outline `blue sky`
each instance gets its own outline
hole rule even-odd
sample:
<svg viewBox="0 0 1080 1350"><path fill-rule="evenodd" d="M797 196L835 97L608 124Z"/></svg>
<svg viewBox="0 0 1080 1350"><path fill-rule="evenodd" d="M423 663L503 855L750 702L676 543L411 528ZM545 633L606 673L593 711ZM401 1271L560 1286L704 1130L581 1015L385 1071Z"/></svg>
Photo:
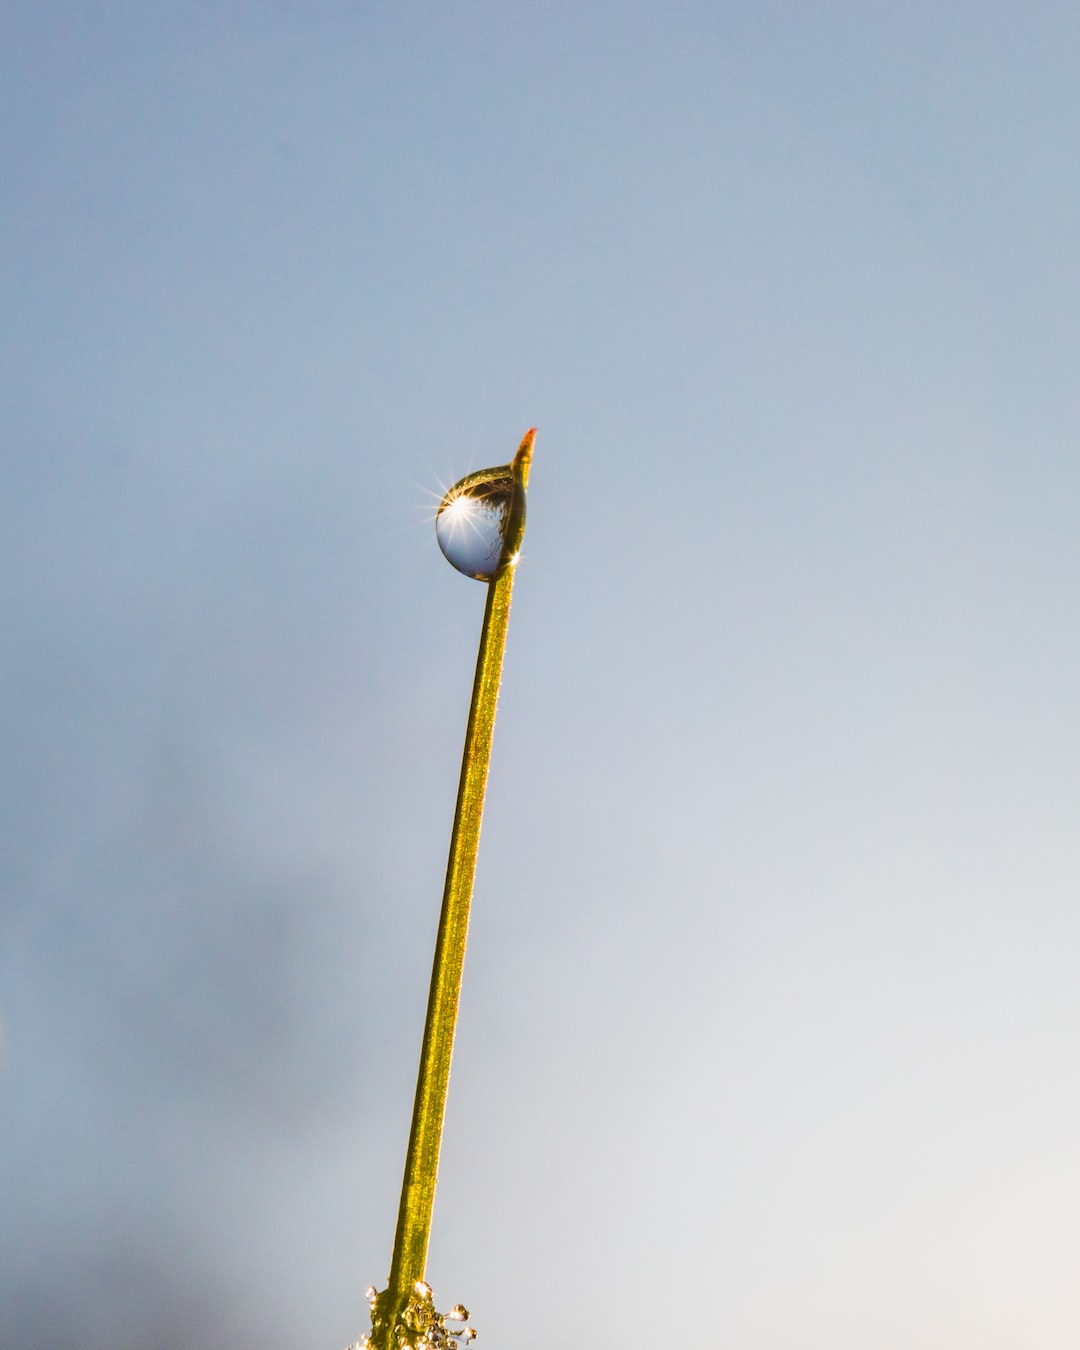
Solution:
<svg viewBox="0 0 1080 1350"><path fill-rule="evenodd" d="M626 4L8 4L0 21L3 331L0 959L0 1341L29 1349L343 1346L365 1330L363 1287L385 1280L483 591L441 559L432 528L438 493L462 474L509 460L527 426L539 427L481 855L429 1273L440 1303L466 1302L488 1346L644 1345L692 1334L745 1350L1073 1349L1079 1335L1072 1255L1080 1242L1077 767L1080 226L1079 13L1065 4Z"/></svg>

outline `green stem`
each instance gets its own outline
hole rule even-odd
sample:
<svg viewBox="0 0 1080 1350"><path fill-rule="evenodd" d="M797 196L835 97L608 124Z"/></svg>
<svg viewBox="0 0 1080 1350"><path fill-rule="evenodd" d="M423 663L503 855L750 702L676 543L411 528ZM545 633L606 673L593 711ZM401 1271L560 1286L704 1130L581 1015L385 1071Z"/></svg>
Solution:
<svg viewBox="0 0 1080 1350"><path fill-rule="evenodd" d="M424 1276L469 919L471 901L514 574L512 567L489 586L466 738L430 990L428 1008L390 1278L391 1291L409 1295L415 1282Z"/></svg>

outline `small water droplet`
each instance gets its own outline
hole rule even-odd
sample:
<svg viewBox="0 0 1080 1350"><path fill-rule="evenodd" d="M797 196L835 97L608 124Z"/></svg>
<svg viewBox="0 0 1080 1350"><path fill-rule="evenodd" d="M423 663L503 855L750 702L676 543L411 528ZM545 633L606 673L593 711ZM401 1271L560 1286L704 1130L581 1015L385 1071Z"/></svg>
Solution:
<svg viewBox="0 0 1080 1350"><path fill-rule="evenodd" d="M506 465L467 476L454 485L443 498L436 517L436 533L441 550L451 565L464 574L480 580L491 580L504 570L510 558L506 552L507 530L517 489L510 467Z"/></svg>
<svg viewBox="0 0 1080 1350"><path fill-rule="evenodd" d="M436 514L436 533L441 550L451 565L464 574L482 581L492 581L517 562L525 521L525 492L535 432L534 428L527 433L512 463L470 474L455 483L443 497Z"/></svg>

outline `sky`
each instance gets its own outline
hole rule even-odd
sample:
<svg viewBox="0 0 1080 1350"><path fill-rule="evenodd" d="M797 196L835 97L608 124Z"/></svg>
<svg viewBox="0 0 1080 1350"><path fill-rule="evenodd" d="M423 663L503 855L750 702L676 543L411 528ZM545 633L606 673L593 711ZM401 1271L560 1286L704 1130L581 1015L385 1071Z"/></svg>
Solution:
<svg viewBox="0 0 1080 1350"><path fill-rule="evenodd" d="M509 461L527 427L538 428L500 704L428 1270L439 1307L464 1302L485 1347L721 1345L743 1350L1072 1350L1080 1340L1074 1257L1080 1243L1078 910L1080 350L1080 9L1065 3L642 3L10 3L0 13L0 383L0 1056L0 1344L21 1350L340 1350L366 1331L365 1286L386 1280L484 589L440 556L432 522L441 491L464 474Z"/></svg>

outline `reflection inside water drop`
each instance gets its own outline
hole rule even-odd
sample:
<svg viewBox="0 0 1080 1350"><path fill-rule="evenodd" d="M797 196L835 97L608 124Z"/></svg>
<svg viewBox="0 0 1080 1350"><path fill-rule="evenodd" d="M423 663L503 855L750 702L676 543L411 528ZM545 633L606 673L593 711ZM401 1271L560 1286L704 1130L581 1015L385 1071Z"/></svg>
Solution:
<svg viewBox="0 0 1080 1350"><path fill-rule="evenodd" d="M472 474L460 480L443 497L436 516L436 532L439 545L447 560L460 572L479 580L491 580L517 559L513 551L520 539L524 510L524 492L517 488L510 464ZM511 541L507 534L511 531L519 537Z"/></svg>

